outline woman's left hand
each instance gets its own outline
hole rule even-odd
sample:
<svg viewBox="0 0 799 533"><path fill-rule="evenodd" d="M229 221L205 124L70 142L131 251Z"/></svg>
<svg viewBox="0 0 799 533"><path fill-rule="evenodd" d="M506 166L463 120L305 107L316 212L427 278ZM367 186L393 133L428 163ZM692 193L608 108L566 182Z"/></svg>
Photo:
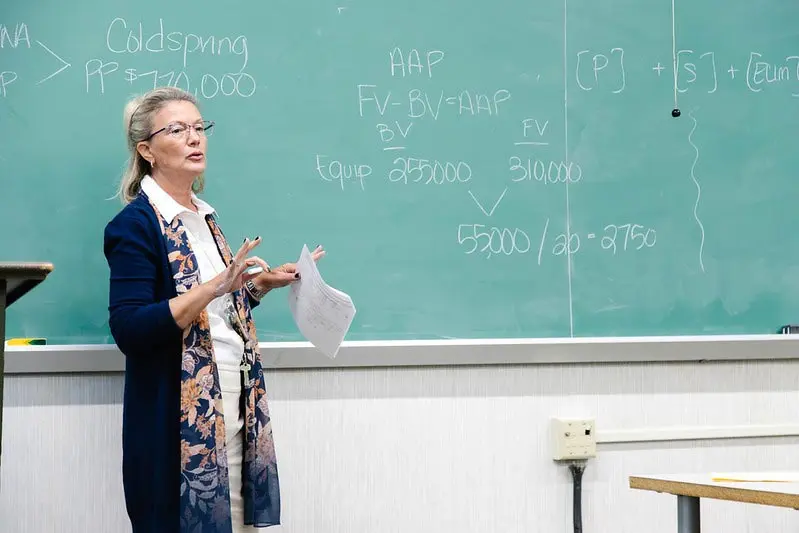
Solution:
<svg viewBox="0 0 799 533"><path fill-rule="evenodd" d="M252 280L259 289L266 291L284 287L300 279L300 275L297 269L296 263L286 263L270 270L269 265L259 257L249 257L265 270ZM319 246L310 254L315 262L324 257L326 253L322 246Z"/></svg>

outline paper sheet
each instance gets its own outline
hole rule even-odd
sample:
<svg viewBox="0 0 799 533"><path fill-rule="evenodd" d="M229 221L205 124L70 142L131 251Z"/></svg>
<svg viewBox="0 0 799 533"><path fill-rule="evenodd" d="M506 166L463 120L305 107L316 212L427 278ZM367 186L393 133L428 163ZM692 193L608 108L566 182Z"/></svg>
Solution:
<svg viewBox="0 0 799 533"><path fill-rule="evenodd" d="M799 472L746 472L744 473L716 473L712 474L712 481L717 482L799 482Z"/></svg>
<svg viewBox="0 0 799 533"><path fill-rule="evenodd" d="M349 296L325 283L307 246L304 245L296 267L300 275L300 280L291 284L288 296L289 307L298 329L307 340L328 357L333 358L337 355L340 346L348 331L356 312L355 306Z"/></svg>

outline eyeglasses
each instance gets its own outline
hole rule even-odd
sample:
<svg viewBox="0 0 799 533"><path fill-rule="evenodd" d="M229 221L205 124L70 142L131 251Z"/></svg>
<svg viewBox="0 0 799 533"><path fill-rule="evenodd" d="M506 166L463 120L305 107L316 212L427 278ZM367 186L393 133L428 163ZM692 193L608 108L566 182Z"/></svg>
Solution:
<svg viewBox="0 0 799 533"><path fill-rule="evenodd" d="M144 141L149 140L156 135L163 132L171 138L176 139L186 138L192 130L200 137L212 135L214 123L213 121L204 121L196 123L192 125L178 121L170 123L166 126L150 134Z"/></svg>

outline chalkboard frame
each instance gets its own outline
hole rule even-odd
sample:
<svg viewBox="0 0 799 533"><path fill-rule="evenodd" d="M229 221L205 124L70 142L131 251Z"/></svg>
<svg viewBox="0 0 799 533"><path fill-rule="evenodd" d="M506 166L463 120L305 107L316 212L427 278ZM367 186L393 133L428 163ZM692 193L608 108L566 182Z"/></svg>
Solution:
<svg viewBox="0 0 799 533"><path fill-rule="evenodd" d="M101 2L53 19L43 10L14 9L14 49L25 40L8 65L14 77L3 116L9 126L4 170L17 178L6 184L16 244L5 249L28 258L45 253L60 266L47 294L25 301L10 323L9 335L48 338L50 342L112 342L106 327L106 269L100 247L102 227L119 206L111 197L124 154L118 115L129 94L159 83L201 78L229 80L233 105L200 89L204 113L229 126L216 132L207 193L219 212L234 214L224 225L231 239L258 234L269 236L269 261L293 260L302 242L324 244L330 253L323 270L327 281L352 295L359 309L349 339L632 335L770 332L799 313L799 286L791 282L796 262L786 229L795 222L791 204L799 185L791 176L799 158L790 141L795 117L773 95L790 100L796 89L760 77L762 68L783 54L781 34L763 24L774 18L773 11L729 9L723 2L659 4L512 3L514 17L502 9L475 11L467 24L450 25L445 34L427 2L340 7L282 4L279 17L256 17L239 10L171 14L146 9L139 15L124 2ZM149 46L166 18L179 31L238 36L229 48L251 35L253 76L244 72L243 57L192 56L189 70L186 54L189 33L184 33L183 62ZM456 348L468 360L539 360L540 348L504 355L509 346L541 345L539 341L470 341L470 349ZM449 362L439 343L407 344L349 344L343 358L403 349L397 361L423 354ZM262 340L299 339L288 313L269 306L256 310ZM330 163L375 167L368 189L320 171L320 157ZM56 128L30 128L58 117L78 123L88 108L110 120L74 130L74 143L65 143ZM242 99L228 69L261 80L257 100ZM394 60L421 52L427 67L407 76ZM87 213L75 226L38 214L65 210ZM388 146L384 128L394 120L403 140L416 120L409 142ZM304 365L330 366L300 344L290 345ZM63 354L117 352L78 344L62 349ZM455 165L455 174L438 184L435 162ZM240 195L220 194L229 189L264 199L244 210ZM474 111L471 98L494 94L493 105ZM44 158L27 147L41 144L64 150ZM92 187L76 187L73 179L57 179L66 167ZM491 246L526 234L531 246ZM635 19L607 17L613 8L642 13ZM503 28L488 41L474 38L485 27ZM474 172L475 180L456 174L461 158ZM777 81L793 81L793 68L781 66ZM778 18L791 21L797 7L786 4ZM593 347L583 353L581 339L575 358L594 358ZM94 153L75 152L73 144L92 145ZM150 29L146 38L134 36L136 24ZM268 117L263 128L251 122L254 115ZM74 27L96 27L78 39ZM453 113L437 115L442 101ZM91 11L101 18L90 24L85 15ZM401 147L410 157L394 157ZM37 88L22 90L29 79ZM434 116L428 96L437 102Z"/></svg>
<svg viewBox="0 0 799 533"><path fill-rule="evenodd" d="M799 359L799 335L739 335L660 337L559 338L555 339L472 339L437 341L353 341L344 343L336 358L330 360L306 342L260 343L265 369L272 370L337 368L560 364L687 362L783 360ZM9 346L6 351L6 374L97 373L124 372L124 357L115 345L52 345L48 346Z"/></svg>

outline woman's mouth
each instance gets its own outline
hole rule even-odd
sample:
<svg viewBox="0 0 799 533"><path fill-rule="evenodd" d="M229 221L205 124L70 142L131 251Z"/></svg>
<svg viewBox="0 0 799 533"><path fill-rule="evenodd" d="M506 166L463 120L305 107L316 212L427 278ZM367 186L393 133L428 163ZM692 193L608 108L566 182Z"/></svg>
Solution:
<svg viewBox="0 0 799 533"><path fill-rule="evenodd" d="M187 158L193 161L202 161L205 155L201 152L192 152Z"/></svg>

